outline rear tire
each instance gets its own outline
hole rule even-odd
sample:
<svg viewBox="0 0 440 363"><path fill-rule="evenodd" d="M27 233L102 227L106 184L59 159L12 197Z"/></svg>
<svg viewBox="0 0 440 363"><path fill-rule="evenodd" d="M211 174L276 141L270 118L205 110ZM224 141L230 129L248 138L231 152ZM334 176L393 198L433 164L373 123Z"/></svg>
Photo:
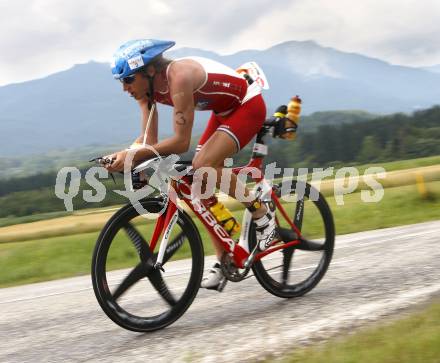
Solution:
<svg viewBox="0 0 440 363"><path fill-rule="evenodd" d="M252 267L254 273L261 286L273 295L284 298L291 298L301 296L313 289L325 275L333 255L335 231L332 213L323 195L310 185L293 181L291 187L287 190L295 192L284 193L284 196L295 196L297 187L302 185L304 190L304 203L302 209L298 210L296 201L291 207L288 202L284 203L281 195L280 202L294 221L297 213L301 212L301 222L297 224L302 225L302 236L308 240L321 245L322 251L305 251L294 247L290 247L274 252L255 262ZM249 237L251 251L256 244L255 225L252 224ZM279 221L285 220L277 210L276 214ZM293 272L291 268L292 261L295 261ZM314 196L314 201L310 201L310 196ZM281 191L288 188L280 188ZM282 227L286 228L287 223Z"/></svg>

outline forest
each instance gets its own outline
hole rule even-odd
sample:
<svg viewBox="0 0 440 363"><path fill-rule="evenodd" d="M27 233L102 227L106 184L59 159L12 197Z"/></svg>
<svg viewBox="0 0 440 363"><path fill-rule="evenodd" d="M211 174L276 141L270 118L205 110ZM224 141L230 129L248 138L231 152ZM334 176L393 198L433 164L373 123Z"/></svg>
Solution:
<svg viewBox="0 0 440 363"><path fill-rule="evenodd" d="M299 126L297 139L293 141L274 139L269 136L265 139L269 147L269 153L265 164L276 161L278 167L318 167L358 165L368 163L377 163L436 155L440 155L440 105L428 109L417 111L410 115L401 113L353 122L347 116L347 122L326 124L321 121L319 126L314 128L302 127L307 121L306 117ZM0 217L16 217L45 212L64 211L63 201L55 196L54 187L57 174L56 170L28 176L0 180ZM73 201L74 209L93 208L123 203L126 199L113 192L109 192L104 200L98 203L86 203L82 198L82 190L91 189L83 180L77 197ZM249 160L252 146L252 142L234 157L234 165L244 165ZM118 177L115 185L111 179L103 181L108 189L123 189L123 179ZM88 168L83 162L79 167L83 176ZM181 156L183 160L191 158L192 151Z"/></svg>

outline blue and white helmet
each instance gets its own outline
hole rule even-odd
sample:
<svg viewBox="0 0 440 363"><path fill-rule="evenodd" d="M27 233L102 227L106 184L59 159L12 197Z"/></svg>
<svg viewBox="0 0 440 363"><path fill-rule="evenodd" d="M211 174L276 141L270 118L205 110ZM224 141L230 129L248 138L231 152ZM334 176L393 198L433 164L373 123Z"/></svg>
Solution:
<svg viewBox="0 0 440 363"><path fill-rule="evenodd" d="M141 39L137 40L131 40L120 46L114 54L111 66L112 73L115 79L120 79L132 75L140 68L146 65L154 58L161 54L166 50L175 45L175 41L167 41L151 39Z"/></svg>

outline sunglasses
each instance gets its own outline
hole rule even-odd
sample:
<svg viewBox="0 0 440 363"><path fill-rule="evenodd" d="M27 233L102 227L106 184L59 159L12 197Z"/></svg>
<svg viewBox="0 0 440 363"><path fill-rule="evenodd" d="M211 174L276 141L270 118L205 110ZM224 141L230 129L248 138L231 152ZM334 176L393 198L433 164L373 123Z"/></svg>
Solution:
<svg viewBox="0 0 440 363"><path fill-rule="evenodd" d="M135 74L119 79L121 83L128 84L130 84L134 82L135 78Z"/></svg>

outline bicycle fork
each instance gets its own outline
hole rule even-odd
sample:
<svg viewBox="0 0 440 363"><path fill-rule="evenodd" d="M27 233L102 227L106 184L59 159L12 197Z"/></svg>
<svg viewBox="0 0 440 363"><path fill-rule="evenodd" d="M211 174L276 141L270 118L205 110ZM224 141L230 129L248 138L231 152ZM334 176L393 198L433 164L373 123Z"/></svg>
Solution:
<svg viewBox="0 0 440 363"><path fill-rule="evenodd" d="M169 203L166 212L165 219L163 225L166 226L162 239L160 243L158 256L155 264L154 268L159 270L164 271L162 266L164 257L168 243L170 238L171 232L178 219L178 209L175 203Z"/></svg>

